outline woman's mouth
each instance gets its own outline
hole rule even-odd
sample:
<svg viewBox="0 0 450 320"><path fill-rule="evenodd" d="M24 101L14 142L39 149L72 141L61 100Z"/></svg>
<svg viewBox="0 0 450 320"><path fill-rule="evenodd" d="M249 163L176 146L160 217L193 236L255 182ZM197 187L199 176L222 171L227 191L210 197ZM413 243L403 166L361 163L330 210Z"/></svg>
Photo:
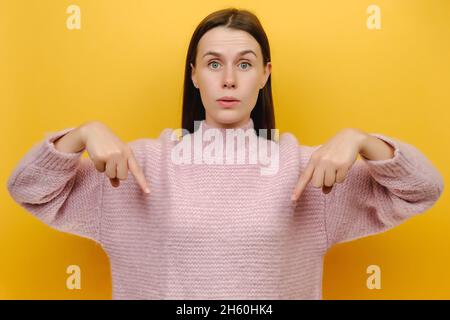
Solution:
<svg viewBox="0 0 450 320"><path fill-rule="evenodd" d="M226 107L227 108L232 107L236 105L241 101L237 100L217 100L222 107Z"/></svg>

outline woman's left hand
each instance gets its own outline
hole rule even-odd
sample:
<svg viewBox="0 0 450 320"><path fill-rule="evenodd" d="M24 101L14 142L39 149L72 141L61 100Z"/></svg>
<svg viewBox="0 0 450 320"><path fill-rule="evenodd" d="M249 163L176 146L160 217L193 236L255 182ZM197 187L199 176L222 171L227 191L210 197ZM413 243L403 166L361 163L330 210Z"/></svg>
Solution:
<svg viewBox="0 0 450 320"><path fill-rule="evenodd" d="M340 131L319 148L313 152L310 159L295 188L291 199L296 202L311 179L313 185L318 188L322 188L324 193L329 193L335 183L342 183L345 179L348 172L355 162L368 135L368 134L358 129L351 128L347 128Z"/></svg>

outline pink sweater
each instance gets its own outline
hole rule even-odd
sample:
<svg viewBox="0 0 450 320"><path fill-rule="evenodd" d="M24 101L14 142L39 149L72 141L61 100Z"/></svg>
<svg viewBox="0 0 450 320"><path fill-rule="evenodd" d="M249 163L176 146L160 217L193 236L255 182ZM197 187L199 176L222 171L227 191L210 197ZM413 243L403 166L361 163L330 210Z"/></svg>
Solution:
<svg viewBox="0 0 450 320"><path fill-rule="evenodd" d="M290 199L294 188L313 151L320 146L299 145L294 135L285 132L279 136L279 171L272 175L261 175L260 164L176 164L171 159L171 150L178 142L171 139L173 129L165 128L157 139L138 139L129 143L149 182L152 192L148 195L142 192L132 174L117 188L112 187L107 176L97 171L89 158L81 158L82 153L63 153L54 148L53 141L74 128L68 128L55 133L37 144L24 156L8 180L8 190L13 199L34 216L55 229L92 239L100 244L110 259L113 286L113 299L322 299L322 272L324 255L333 244L383 232L432 207L443 191L443 178L426 157L412 145L380 134L371 133L395 147L394 159L374 161L359 158L349 172L344 183L335 185L329 195L309 184L296 204ZM254 128L251 119L242 129ZM203 119L201 129L210 128ZM211 143L203 140L204 146Z"/></svg>

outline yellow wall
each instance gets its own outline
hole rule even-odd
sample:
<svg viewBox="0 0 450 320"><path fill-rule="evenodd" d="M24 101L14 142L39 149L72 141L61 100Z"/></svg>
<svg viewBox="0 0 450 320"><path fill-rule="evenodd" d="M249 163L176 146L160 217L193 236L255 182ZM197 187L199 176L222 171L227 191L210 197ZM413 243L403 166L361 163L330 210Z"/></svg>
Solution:
<svg viewBox="0 0 450 320"><path fill-rule="evenodd" d="M190 37L200 20L211 12L228 6L249 9L259 17L268 35L272 51L272 79L278 129L294 133L302 144L318 145L344 127L356 127L368 132L378 132L398 138L415 145L428 156L448 181L448 142L450 138L450 2L445 0L313 1L181 1L177 2L84 0L61 1L0 0L0 106L3 115L0 119L2 157L0 201L0 298L111 299L110 263L102 249L89 240L51 229L27 213L10 198L6 189L6 181L17 162L34 143L44 138L45 133L78 125L87 120L96 119L106 122L126 142L143 137L157 137L165 127L179 128L180 124L184 62ZM360 298L364 299L419 298L450 299L450 222L448 190L433 208L390 231L333 247L326 257L324 276L324 299ZM65 288L66 266L78 264L82 271L82 290L69 290ZM382 290L369 290L366 286L366 267L372 264L380 265L382 273ZM81 9L81 30L70 30L66 28L67 6L77 4ZM381 30L369 30L366 25L368 6L373 3L381 7Z"/></svg>

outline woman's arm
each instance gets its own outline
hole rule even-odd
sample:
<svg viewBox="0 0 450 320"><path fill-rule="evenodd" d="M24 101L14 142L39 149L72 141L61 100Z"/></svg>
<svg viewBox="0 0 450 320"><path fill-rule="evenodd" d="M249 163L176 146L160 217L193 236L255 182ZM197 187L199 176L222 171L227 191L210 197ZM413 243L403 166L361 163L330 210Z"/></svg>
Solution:
<svg viewBox="0 0 450 320"><path fill-rule="evenodd" d="M96 170L92 161L81 158L84 148L80 145L77 129L70 128L56 132L34 146L21 160L12 173L8 180L7 187L12 198L29 212L45 223L58 230L72 233L98 241L100 237L102 186L104 175ZM58 145L58 150L53 143L60 138Z"/></svg>
<svg viewBox="0 0 450 320"><path fill-rule="evenodd" d="M439 198L443 190L444 185L443 178L430 161L414 146L381 134L371 133L371 144L366 144L366 148L363 152L361 160L357 160L348 173L347 177L343 183L334 185L331 192L323 195L328 248L336 243L348 241L384 231L398 225L407 219L432 207ZM387 149L378 143L388 143L394 151L392 159ZM369 160L368 158L381 159L379 160ZM372 139L382 139L377 141Z"/></svg>
<svg viewBox="0 0 450 320"><path fill-rule="evenodd" d="M392 159L394 156L395 148L391 145L383 140L369 134L365 134L365 138L361 145L361 151L358 153L367 160L383 160Z"/></svg>
<svg viewBox="0 0 450 320"><path fill-rule="evenodd" d="M72 130L60 137L55 139L53 142L54 146L58 151L66 153L77 153L85 150L85 144L84 139L82 134L85 127L85 124L79 127Z"/></svg>

